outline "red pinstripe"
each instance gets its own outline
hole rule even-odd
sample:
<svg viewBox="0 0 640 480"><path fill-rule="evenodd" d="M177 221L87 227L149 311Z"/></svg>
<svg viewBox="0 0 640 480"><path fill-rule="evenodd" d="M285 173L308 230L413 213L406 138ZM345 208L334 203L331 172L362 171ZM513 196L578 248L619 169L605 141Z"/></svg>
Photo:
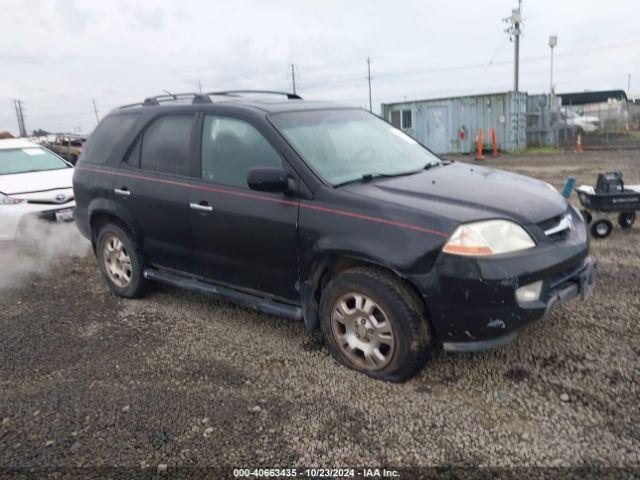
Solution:
<svg viewBox="0 0 640 480"><path fill-rule="evenodd" d="M183 187L198 190L208 191L257 200L294 206L298 205L303 208L346 217L354 218L397 227L409 229L442 237L447 239L450 235L436 230L426 228L419 226L371 216L343 210L339 210L303 202L298 202L282 199L276 199L257 194L242 192L221 187L197 185L189 183L165 179L115 170L97 167L78 166L75 170L80 170L89 171L97 173L108 173L116 175Z"/></svg>

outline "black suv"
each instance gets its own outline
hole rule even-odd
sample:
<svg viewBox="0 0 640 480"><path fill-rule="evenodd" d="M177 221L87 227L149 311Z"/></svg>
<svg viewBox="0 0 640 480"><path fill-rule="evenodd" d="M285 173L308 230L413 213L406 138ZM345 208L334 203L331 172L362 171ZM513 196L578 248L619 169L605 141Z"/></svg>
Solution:
<svg viewBox="0 0 640 480"><path fill-rule="evenodd" d="M501 345L513 339L519 329L575 296L586 297L595 282L595 263L588 255L587 229L581 216L551 185L522 176L478 166L442 160L401 131L369 112L330 103L304 101L292 93L279 97L238 91L153 97L111 112L88 139L74 175L77 226L92 243L107 283L115 294L125 297L140 296L149 279L210 294L260 311L303 320L310 331L320 325L330 350L338 361L373 377L401 382L418 371L436 340L452 351L473 351Z"/></svg>

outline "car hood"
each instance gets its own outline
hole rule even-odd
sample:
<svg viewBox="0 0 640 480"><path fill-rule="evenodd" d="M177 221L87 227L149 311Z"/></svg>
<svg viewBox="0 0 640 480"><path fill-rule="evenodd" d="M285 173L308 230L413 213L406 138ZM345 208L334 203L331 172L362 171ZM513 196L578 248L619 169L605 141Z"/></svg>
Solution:
<svg viewBox="0 0 640 480"><path fill-rule="evenodd" d="M382 201L460 222L465 222L493 218L508 218L523 224L538 223L562 214L567 208L567 201L548 184L529 177L486 167L455 162L451 164L438 166L413 175L388 178L379 178L367 183L352 184L344 187L354 194L366 197L375 202Z"/></svg>
<svg viewBox="0 0 640 480"><path fill-rule="evenodd" d="M67 189L72 188L72 179L74 168L64 168L64 169L30 172L16 174L0 175L0 192L8 195L29 193L36 192L42 192L59 189Z"/></svg>

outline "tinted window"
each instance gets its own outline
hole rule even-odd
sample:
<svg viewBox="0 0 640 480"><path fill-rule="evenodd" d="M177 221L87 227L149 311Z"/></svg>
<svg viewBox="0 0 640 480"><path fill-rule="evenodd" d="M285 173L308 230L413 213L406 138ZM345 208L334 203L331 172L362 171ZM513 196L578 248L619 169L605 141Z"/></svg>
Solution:
<svg viewBox="0 0 640 480"><path fill-rule="evenodd" d="M82 162L97 163L101 164L107 161L115 147L127 134L131 132L138 118L137 115L127 114L129 115L111 115L102 120L88 139L84 145L83 151L80 160Z"/></svg>
<svg viewBox="0 0 640 480"><path fill-rule="evenodd" d="M280 157L263 136L252 126L244 121L227 117L206 116L204 121L202 151L202 177L222 184L243 187L247 187L247 175L250 168L258 166L281 166L282 162Z"/></svg>
<svg viewBox="0 0 640 480"><path fill-rule="evenodd" d="M187 175L188 154L191 134L194 119L193 115L171 115L158 118L145 131L143 135L140 162L141 169L151 170L165 173Z"/></svg>

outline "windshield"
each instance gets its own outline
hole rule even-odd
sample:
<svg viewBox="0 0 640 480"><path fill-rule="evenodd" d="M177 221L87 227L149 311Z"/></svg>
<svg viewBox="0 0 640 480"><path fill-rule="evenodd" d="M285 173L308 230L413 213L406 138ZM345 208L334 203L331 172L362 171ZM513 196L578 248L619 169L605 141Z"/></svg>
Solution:
<svg viewBox="0 0 640 480"><path fill-rule="evenodd" d="M401 175L416 172L428 165L441 163L438 158L410 137L372 114L361 110L346 110L324 110L293 112L271 115L271 119L298 151L313 170L326 181L334 186L368 177Z"/></svg>
<svg viewBox="0 0 640 480"><path fill-rule="evenodd" d="M55 170L59 169L70 168L70 166L54 154L47 150L39 147L26 147L28 148L0 150L0 175L13 174L38 171Z"/></svg>

